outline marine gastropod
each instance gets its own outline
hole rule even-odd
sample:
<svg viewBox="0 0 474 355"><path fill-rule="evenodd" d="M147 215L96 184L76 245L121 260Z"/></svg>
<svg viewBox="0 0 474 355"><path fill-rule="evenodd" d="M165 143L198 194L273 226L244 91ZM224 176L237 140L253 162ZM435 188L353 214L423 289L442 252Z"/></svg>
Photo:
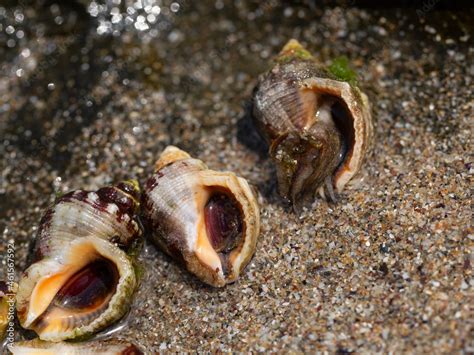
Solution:
<svg viewBox="0 0 474 355"><path fill-rule="evenodd" d="M111 339L100 341L91 341L79 343L58 342L58 343L42 341L38 339L34 339L36 340L17 342L8 346L9 351L14 355L21 355L44 354L79 355L142 355L143 353L137 346L127 341L115 339Z"/></svg>
<svg viewBox="0 0 474 355"><path fill-rule="evenodd" d="M77 190L60 197L44 215L40 223L34 247L34 262L24 273L20 281L17 296L17 313L21 325L25 328L34 330L42 340L57 341L88 336L102 329L121 318L129 308L137 280L132 255L142 239L143 231L137 219L137 213L139 205L139 189L137 181L129 180L113 186L102 187L96 191Z"/></svg>
<svg viewBox="0 0 474 355"><path fill-rule="evenodd" d="M253 114L259 130L269 145L269 154L276 164L279 193L294 204L301 205L313 201L315 192L319 191L322 196L328 194L334 201L335 193L340 193L348 182L360 169L373 135L373 125L368 98L359 88L357 84L344 68L336 67L326 68L318 64L313 56L295 40L290 40L284 47L271 70L260 77L253 98Z"/></svg>
<svg viewBox="0 0 474 355"><path fill-rule="evenodd" d="M259 209L255 195L246 180L230 172L220 172L209 170L202 161L192 158L185 152L170 145L162 154L156 165L155 173L148 180L145 186L142 201L144 220L150 231L153 241L169 254L184 262L187 269L203 281L214 286L222 286L236 280L255 252L260 225L259 218Z"/></svg>

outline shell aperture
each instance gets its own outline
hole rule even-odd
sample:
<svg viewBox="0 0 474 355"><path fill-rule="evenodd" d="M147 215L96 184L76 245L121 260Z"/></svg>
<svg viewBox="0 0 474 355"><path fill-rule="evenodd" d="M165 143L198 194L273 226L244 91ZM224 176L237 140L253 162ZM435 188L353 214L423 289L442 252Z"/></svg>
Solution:
<svg viewBox="0 0 474 355"><path fill-rule="evenodd" d="M110 260L98 258L85 266L68 279L58 292L53 300L52 305L74 310L79 310L87 308L96 307L110 298L110 295L114 293L119 276L117 268Z"/></svg>
<svg viewBox="0 0 474 355"><path fill-rule="evenodd" d="M242 234L242 219L241 212L236 202L228 194L222 193L218 193L211 196L205 206L205 221L207 234L212 246L216 252L228 252L234 248L240 241Z"/></svg>

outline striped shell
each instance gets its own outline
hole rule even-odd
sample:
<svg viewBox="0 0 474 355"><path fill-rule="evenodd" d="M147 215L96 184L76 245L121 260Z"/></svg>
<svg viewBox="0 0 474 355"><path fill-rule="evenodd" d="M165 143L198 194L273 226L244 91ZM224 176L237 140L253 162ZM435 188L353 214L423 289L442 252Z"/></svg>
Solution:
<svg viewBox="0 0 474 355"><path fill-rule="evenodd" d="M219 287L236 280L255 252L260 225L259 218L259 208L255 197L247 181L230 172L218 172L209 170L203 162L192 158L185 152L175 147L170 146L162 154L156 165L156 171L146 184L142 199L144 221L151 232L152 240L170 255L183 262L187 269L207 284Z"/></svg>
<svg viewBox="0 0 474 355"><path fill-rule="evenodd" d="M102 341L92 341L77 343L58 342L58 343L42 341L38 339L34 339L36 340L17 342L8 346L9 351L14 355L30 355L34 354L51 355L55 354L68 355L142 355L143 353L137 346L126 341L114 339L110 339Z"/></svg>
<svg viewBox="0 0 474 355"><path fill-rule="evenodd" d="M13 322L13 314L11 314L10 309L14 304L14 291L5 281L0 281L0 344L5 337L10 320Z"/></svg>
<svg viewBox="0 0 474 355"><path fill-rule="evenodd" d="M324 196L326 191L331 199L335 199L334 192L340 193L361 167L373 135L373 126L368 97L353 83L336 76L328 69L319 65L311 55L296 40L290 40L276 59L276 63L270 71L261 76L254 92L253 111L255 120L260 132L269 145L269 154L276 164L279 193L295 205L305 204L314 200L314 192L318 191Z"/></svg>
<svg viewBox="0 0 474 355"><path fill-rule="evenodd" d="M34 247L34 262L24 273L20 281L17 296L17 313L21 325L25 328L34 330L42 340L57 341L88 336L104 328L121 318L129 308L137 282L133 262L129 255L140 243L143 232L137 220L139 189L136 181L127 181L114 186L108 186L95 191L73 191L59 198L43 217L40 224Z"/></svg>

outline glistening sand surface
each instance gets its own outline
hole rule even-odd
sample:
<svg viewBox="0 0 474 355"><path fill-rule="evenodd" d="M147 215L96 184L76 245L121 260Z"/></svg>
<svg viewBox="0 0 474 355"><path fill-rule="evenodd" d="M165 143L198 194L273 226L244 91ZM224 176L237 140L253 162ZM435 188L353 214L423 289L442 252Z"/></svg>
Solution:
<svg viewBox="0 0 474 355"><path fill-rule="evenodd" d="M41 215L57 194L80 188L95 189L102 185L134 176L144 183L161 151L169 144L175 144L204 160L213 169L234 171L258 187L261 194L262 231L256 254L239 281L220 290L206 287L149 244L141 255L145 273L126 327L116 334L152 351L313 350L372 352L401 351L432 352L472 351L472 256L468 255L473 240L471 218L473 83L472 11L449 12L408 10L280 5L278 1L265 1L258 5L183 1L175 13L167 0L159 9L137 10L124 28L119 21L109 26L111 8L101 11L79 5L45 7L24 5L0 7L0 57L2 68L0 79L0 125L1 135L0 226L3 231L0 257L5 264L6 241L15 240L18 277L26 265L26 256ZM367 86L377 121L375 147L362 172L359 184L346 190L335 205L319 199L299 217L284 206L275 191L274 172L271 162L252 148L259 147L245 118L256 76L267 68L268 61L291 37L297 38L324 63L339 55L347 55ZM141 13L149 24L148 29L136 24ZM100 33L115 29L117 36Z"/></svg>

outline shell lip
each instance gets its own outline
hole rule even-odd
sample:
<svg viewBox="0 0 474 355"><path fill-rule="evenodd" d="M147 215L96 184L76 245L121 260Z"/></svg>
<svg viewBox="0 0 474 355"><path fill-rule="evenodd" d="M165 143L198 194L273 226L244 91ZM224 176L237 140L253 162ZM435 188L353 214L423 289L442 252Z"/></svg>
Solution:
<svg viewBox="0 0 474 355"><path fill-rule="evenodd" d="M209 178L207 188L211 188L215 192L224 192L233 199L238 209L242 225L242 229L239 234L239 239L228 252L222 252L214 251L218 256L220 260L220 267L215 276L214 285L221 286L233 282L237 279L241 271L250 260L253 255L253 251L256 243L256 236L259 232L259 211L256 199L247 181L236 176L232 173L220 173L214 172L214 178ZM210 238L207 234L205 238Z"/></svg>

